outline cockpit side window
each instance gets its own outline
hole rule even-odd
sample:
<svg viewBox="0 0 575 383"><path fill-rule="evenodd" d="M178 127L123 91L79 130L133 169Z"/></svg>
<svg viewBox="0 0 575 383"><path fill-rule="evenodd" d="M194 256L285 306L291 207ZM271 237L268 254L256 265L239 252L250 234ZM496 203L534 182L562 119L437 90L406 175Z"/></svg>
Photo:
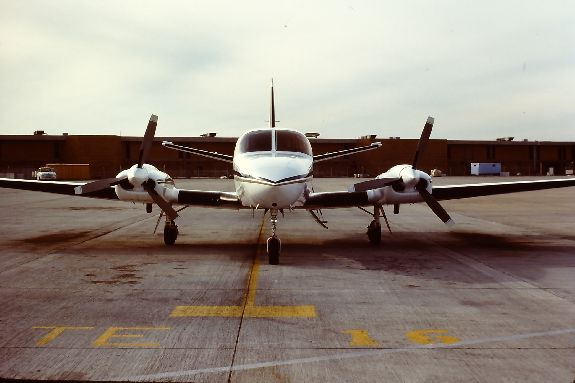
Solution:
<svg viewBox="0 0 575 383"><path fill-rule="evenodd" d="M272 135L270 130L263 130L261 131L255 131L248 133L242 137L242 139L239 144L239 148L242 153L248 152L267 151L272 151Z"/></svg>
<svg viewBox="0 0 575 383"><path fill-rule="evenodd" d="M299 133L290 131L276 130L276 150L278 151L297 152L307 154L311 156L312 154L311 146L309 142L306 137Z"/></svg>

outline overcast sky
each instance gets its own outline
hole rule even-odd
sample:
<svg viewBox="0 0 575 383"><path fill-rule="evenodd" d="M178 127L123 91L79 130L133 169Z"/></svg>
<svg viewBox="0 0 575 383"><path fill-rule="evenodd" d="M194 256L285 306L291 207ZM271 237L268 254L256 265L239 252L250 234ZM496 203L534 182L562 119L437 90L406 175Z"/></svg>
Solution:
<svg viewBox="0 0 575 383"><path fill-rule="evenodd" d="M270 78L274 77L278 126L308 132L319 132L322 137L356 137L367 134L417 138L428 115L436 117L433 138L464 139L492 139L509 135L518 139L575 141L575 4L574 0L422 1L192 1L66 1L0 0L0 134L29 134L39 129L51 134L110 134L141 137L151 113L159 115L158 136L196 136L205 132L217 132L219 136L236 136L249 129L267 126Z"/></svg>

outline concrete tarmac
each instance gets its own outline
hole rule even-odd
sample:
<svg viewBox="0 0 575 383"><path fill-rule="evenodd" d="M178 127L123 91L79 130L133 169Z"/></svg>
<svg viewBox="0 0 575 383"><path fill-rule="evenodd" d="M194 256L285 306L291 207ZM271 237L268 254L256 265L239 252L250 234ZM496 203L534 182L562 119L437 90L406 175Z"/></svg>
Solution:
<svg viewBox="0 0 575 383"><path fill-rule="evenodd" d="M391 206L385 208L393 234L384 230L381 247L371 246L364 231L372 218L358 209L323 210L329 229L325 230L305 211L286 212L279 220L278 233L283 242L279 266L268 266L265 245L270 223L260 212L194 208L183 209L177 245L165 247L160 230L152 235L159 211L147 214L143 205L4 189L0 189L0 247L0 378L52 380L241 382L573 382L575 374L575 188L558 189L442 202L457 224L450 230L424 205L402 205L400 215L393 215ZM233 190L232 180L178 180L178 187L208 190ZM316 179L315 191L346 190L351 179ZM518 180L514 177L503 179L436 177L434 184Z"/></svg>

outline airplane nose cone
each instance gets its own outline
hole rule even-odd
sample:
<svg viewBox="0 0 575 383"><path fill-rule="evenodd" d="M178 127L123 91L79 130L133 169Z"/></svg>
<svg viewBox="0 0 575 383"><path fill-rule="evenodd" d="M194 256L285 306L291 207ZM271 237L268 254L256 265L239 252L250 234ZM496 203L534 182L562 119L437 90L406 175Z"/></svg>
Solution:
<svg viewBox="0 0 575 383"><path fill-rule="evenodd" d="M254 206L259 206L263 208L287 208L296 203L301 196L305 189L307 179L311 164L311 160L295 157L272 157L250 158L240 172L243 176L241 181L244 192L242 198L243 204Z"/></svg>

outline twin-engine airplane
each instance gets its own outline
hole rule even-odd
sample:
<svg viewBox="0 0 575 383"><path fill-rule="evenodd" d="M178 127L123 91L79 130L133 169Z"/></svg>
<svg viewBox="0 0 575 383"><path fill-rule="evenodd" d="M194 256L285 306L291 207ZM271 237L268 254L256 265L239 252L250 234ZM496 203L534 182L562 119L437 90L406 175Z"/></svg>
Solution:
<svg viewBox="0 0 575 383"><path fill-rule="evenodd" d="M152 204L158 204L165 216L164 239L165 245L174 245L178 234L178 213L172 205L214 207L240 209L263 209L270 213L271 235L267 240L267 251L270 264L278 264L281 246L277 233L278 212L283 214L284 210L306 209L320 225L327 228L321 217L321 209L334 208L357 207L374 217L367 229L368 240L375 245L381 242L381 216L389 227L382 205L393 205L395 214L399 213L400 204L425 202L444 223L452 226L453 220L437 201L562 187L575 186L575 179L560 179L444 186L432 187L432 178L426 173L417 169L418 162L429 139L434 121L432 117L428 118L419 141L412 164L397 165L373 179L351 185L348 191L315 193L311 187L314 163L378 148L381 143L313 156L310 143L306 136L294 130L276 128L273 87L272 83L270 123L268 128L251 130L243 134L237 141L233 156L178 145L164 141L163 145L168 148L231 163L234 171L235 192L206 191L178 189L169 175L146 163L153 141L157 124L157 116L151 115L141 146L138 163L113 178L84 183L49 181L37 181L0 178L0 187L145 203L147 212L152 212ZM364 208L373 207L373 213Z"/></svg>

